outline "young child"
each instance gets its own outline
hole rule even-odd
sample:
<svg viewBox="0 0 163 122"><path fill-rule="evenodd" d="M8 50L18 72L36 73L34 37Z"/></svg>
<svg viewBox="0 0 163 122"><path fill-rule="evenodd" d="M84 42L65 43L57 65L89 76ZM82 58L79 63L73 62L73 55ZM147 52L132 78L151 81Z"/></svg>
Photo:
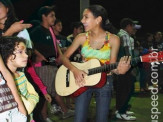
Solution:
<svg viewBox="0 0 163 122"><path fill-rule="evenodd" d="M21 72L16 69L21 68L22 68L26 66L27 64L28 56L26 53L26 48L25 41L23 38L15 37L1 37L0 40L0 51L2 55L2 59L3 59L5 64L7 67L11 72L13 76L18 90L22 100L28 113L30 116L30 121L33 119L32 114L32 112L36 105L39 100L39 97L32 85L29 83L26 77L23 72Z"/></svg>
<svg viewBox="0 0 163 122"><path fill-rule="evenodd" d="M16 86L14 82L13 78L10 73L5 66L2 59L1 54L0 57L0 117L2 122L11 122L9 121L16 122L18 120L22 122L27 122L26 111L22 102L18 94Z"/></svg>

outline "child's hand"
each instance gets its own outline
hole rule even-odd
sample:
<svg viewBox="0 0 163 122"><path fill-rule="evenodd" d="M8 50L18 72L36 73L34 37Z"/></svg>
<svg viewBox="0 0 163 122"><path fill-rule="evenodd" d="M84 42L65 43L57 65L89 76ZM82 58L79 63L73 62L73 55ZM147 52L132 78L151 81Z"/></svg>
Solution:
<svg viewBox="0 0 163 122"><path fill-rule="evenodd" d="M49 94L45 94L44 96L46 100L50 103L51 103L52 99L50 95Z"/></svg>

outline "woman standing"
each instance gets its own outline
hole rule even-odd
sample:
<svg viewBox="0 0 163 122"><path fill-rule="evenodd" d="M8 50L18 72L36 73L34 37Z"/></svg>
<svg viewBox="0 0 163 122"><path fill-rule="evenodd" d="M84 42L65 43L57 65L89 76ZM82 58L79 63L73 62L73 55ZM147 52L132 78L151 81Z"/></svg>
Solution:
<svg viewBox="0 0 163 122"><path fill-rule="evenodd" d="M79 69L70 63L69 59L68 59L79 46L82 46L81 52L83 59L83 61L87 61L90 59L97 59L103 64L115 63L116 61L120 43L119 38L115 35L107 31L109 28L110 24L106 10L101 6L99 5L92 5L84 10L83 15L83 17L81 21L83 23L86 33L83 33L77 36L74 40L72 44L65 53L62 59L63 64L69 69L73 72L75 79L76 84L80 86L80 87L84 86L85 82L84 77L86 74L85 72ZM90 101L91 101L92 93L95 93L96 105L96 122L108 122L108 118L109 106L111 98L112 81L112 77L111 73L107 73L107 79L106 83L103 87L99 88L93 88L95 87L90 88L86 91L77 97L76 96L75 105L75 122L86 122L87 114ZM126 57L122 57L120 62L116 70L111 71L117 74L124 74L130 67L129 62L130 64L130 58Z"/></svg>

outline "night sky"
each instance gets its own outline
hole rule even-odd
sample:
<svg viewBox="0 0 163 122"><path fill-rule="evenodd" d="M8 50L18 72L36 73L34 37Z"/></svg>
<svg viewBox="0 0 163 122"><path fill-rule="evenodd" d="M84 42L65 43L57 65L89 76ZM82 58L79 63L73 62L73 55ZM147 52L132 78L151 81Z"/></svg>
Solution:
<svg viewBox="0 0 163 122"><path fill-rule="evenodd" d="M120 20L125 17L129 17L133 19L134 20L138 20L142 27L137 33L139 35L144 35L144 33L149 32L154 32L158 30L163 31L163 16L162 18L163 12L163 0L90 0L90 4L99 4L106 8L107 9L109 18L113 25L118 29L119 27ZM24 19L26 23L33 19L37 19L37 12L40 7L44 5L56 5L57 9L56 10L56 17L60 19L62 21L63 25L63 31L62 33L66 35L69 34L70 23L74 21L79 21L80 19L80 0L10 0L13 2L15 9L17 15L20 20Z"/></svg>

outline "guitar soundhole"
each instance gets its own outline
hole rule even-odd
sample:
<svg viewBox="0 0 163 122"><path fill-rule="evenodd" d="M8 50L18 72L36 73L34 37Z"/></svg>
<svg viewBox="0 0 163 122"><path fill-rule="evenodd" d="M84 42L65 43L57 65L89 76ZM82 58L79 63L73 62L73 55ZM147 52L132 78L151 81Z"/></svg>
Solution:
<svg viewBox="0 0 163 122"><path fill-rule="evenodd" d="M69 87L70 76L70 72L71 71L67 70L66 75L66 87Z"/></svg>

